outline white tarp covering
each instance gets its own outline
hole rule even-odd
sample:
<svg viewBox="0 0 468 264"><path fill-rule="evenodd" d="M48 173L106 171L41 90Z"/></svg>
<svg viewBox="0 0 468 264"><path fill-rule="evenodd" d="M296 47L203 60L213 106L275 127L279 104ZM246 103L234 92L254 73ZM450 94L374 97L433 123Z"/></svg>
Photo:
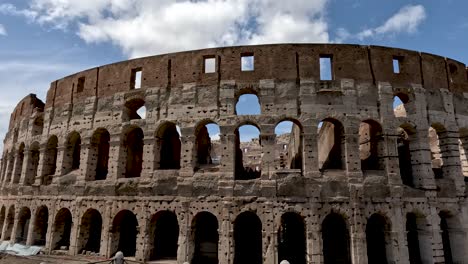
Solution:
<svg viewBox="0 0 468 264"><path fill-rule="evenodd" d="M8 241L2 241L0 245L0 251L11 254L21 256L27 256L36 255L41 251L42 247L38 246L27 246L20 244L15 244L11 245Z"/></svg>

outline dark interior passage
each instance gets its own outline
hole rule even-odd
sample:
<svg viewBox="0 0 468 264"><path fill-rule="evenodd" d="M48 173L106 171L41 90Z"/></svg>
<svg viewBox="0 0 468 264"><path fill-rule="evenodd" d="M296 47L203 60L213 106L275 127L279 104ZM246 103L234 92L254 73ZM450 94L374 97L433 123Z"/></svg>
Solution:
<svg viewBox="0 0 468 264"><path fill-rule="evenodd" d="M234 239L235 247L234 264L242 264L246 263L253 264L262 264L262 224L260 220L256 214L252 212L244 212L239 215L236 219L234 225Z"/></svg>
<svg viewBox="0 0 468 264"><path fill-rule="evenodd" d="M113 226L114 228L114 233L118 238L118 244L117 251L123 252L124 256L135 256L136 250L136 239L138 222L134 214L129 211L125 210L118 213L114 220ZM112 255L116 254L114 251Z"/></svg>
<svg viewBox="0 0 468 264"><path fill-rule="evenodd" d="M349 234L346 223L341 215L333 213L328 215L325 219L322 224L322 234L323 246L324 264L351 264L350 251L349 249L350 245Z"/></svg>
<svg viewBox="0 0 468 264"><path fill-rule="evenodd" d="M191 264L218 264L218 242L219 238L218 229L218 223L217 219L213 214L206 212L202 212L197 214L194 220L192 230L194 236L195 250Z"/></svg>
<svg viewBox="0 0 468 264"><path fill-rule="evenodd" d="M37 210L35 224L34 223L33 244L35 245L42 246L46 244L46 237L48 226L48 221L49 215L47 207L43 206Z"/></svg>
<svg viewBox="0 0 468 264"><path fill-rule="evenodd" d="M444 254L445 264L452 264L453 262L452 249L450 241L449 225L448 224L447 217L448 216L441 212L440 217L440 225Z"/></svg>
<svg viewBox="0 0 468 264"><path fill-rule="evenodd" d="M26 207L23 207L20 212L18 218L17 228L16 231L15 242L18 243L25 244L27 239L28 232L31 215L30 209Z"/></svg>
<svg viewBox="0 0 468 264"><path fill-rule="evenodd" d="M177 220L177 216L172 212L168 211L163 211L154 216L151 225L153 237L153 249L151 253L150 260L176 260L177 258L178 241L179 233L179 228Z"/></svg>
<svg viewBox="0 0 468 264"><path fill-rule="evenodd" d="M385 218L377 214L373 214L369 219L366 228L367 253L368 259L368 264L388 264L386 246L386 223Z"/></svg>
<svg viewBox="0 0 468 264"><path fill-rule="evenodd" d="M398 131L399 136L397 140L398 148L399 166L401 179L403 184L413 187L414 186L413 179L412 165L411 160L410 141L408 133L402 128L399 128Z"/></svg>
<svg viewBox="0 0 468 264"><path fill-rule="evenodd" d="M281 224L280 229L278 233L278 262L285 260L289 261L291 263L302 264L306 264L306 241L304 223L303 218L299 215L295 213L285 213L281 219Z"/></svg>
<svg viewBox="0 0 468 264"><path fill-rule="evenodd" d="M100 214L97 210L91 209L83 215L81 223L80 232L80 236L81 244L79 247L81 252L83 250L99 253L100 249L101 238L102 226L102 218Z"/></svg>
<svg viewBox="0 0 468 264"><path fill-rule="evenodd" d="M96 165L95 176L95 180L102 180L106 179L108 172L108 166L110 146L110 135L108 131L104 129L98 129L93 136L92 146L97 154Z"/></svg>
<svg viewBox="0 0 468 264"><path fill-rule="evenodd" d="M181 145L180 137L175 124L169 123L162 127L159 134L160 150L160 169L180 169Z"/></svg>
<svg viewBox="0 0 468 264"><path fill-rule="evenodd" d="M143 147L144 145L143 140L144 136L143 131L139 128L132 128L128 133L125 141L127 153L126 166L126 170L125 177L128 178L140 177L142 169L143 155Z"/></svg>
<svg viewBox="0 0 468 264"><path fill-rule="evenodd" d="M72 216L69 210L64 208L59 211L56 216L54 226L54 230L52 248L55 249L61 249L61 247L69 248L70 244L70 240L72 223Z"/></svg>
<svg viewBox="0 0 468 264"><path fill-rule="evenodd" d="M415 214L411 213L407 215L406 225L407 237L407 243L408 247L409 259L411 264L422 264L421 256L420 254L419 239L417 222L417 218Z"/></svg>

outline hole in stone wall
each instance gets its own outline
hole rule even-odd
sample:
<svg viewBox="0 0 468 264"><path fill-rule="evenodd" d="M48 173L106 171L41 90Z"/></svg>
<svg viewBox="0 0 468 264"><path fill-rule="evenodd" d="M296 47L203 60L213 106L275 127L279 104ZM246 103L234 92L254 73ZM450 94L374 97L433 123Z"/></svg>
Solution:
<svg viewBox="0 0 468 264"><path fill-rule="evenodd" d="M78 243L79 243L78 247L81 253L84 251L89 251L99 253L100 249L101 238L102 226L102 219L101 215L97 210L93 209L88 209L82 218L81 223Z"/></svg>
<svg viewBox="0 0 468 264"><path fill-rule="evenodd" d="M133 213L127 210L123 210L118 213L115 217L112 225L113 229L112 232L116 239L112 243L111 247L112 257L117 251L122 251L123 255L127 257L135 256L136 250L136 240L138 224L136 217Z"/></svg>
<svg viewBox="0 0 468 264"><path fill-rule="evenodd" d="M167 123L161 126L157 134L157 144L159 147L159 169L166 170L175 170L180 169L181 150L181 146L180 135L177 126L173 123Z"/></svg>
<svg viewBox="0 0 468 264"><path fill-rule="evenodd" d="M125 105L123 119L125 121L139 119L146 119L146 112L145 101L141 99L133 99L126 102Z"/></svg>
<svg viewBox="0 0 468 264"><path fill-rule="evenodd" d="M110 135L106 129L102 129L102 128L95 131L93 135L91 147L92 152L96 154L96 159L95 180L105 180L107 176L108 172L108 166L110 146Z"/></svg>
<svg viewBox="0 0 468 264"><path fill-rule="evenodd" d="M320 80L329 81L329 80L333 80L333 72L332 59L332 55L321 55L319 60L320 70Z"/></svg>
<svg viewBox="0 0 468 264"><path fill-rule="evenodd" d="M347 264L351 264L350 250L349 249L350 245L349 234L347 226L345 221L343 217L335 213L330 213L324 220L322 224L322 232L323 250L324 264L333 264L338 263Z"/></svg>
<svg viewBox="0 0 468 264"><path fill-rule="evenodd" d="M42 184L44 185L48 185L52 183L52 175L54 175L56 170L57 155L58 151L57 150L58 138L55 136L51 136L48 141L46 147L45 155L44 160L44 171L42 177Z"/></svg>
<svg viewBox="0 0 468 264"><path fill-rule="evenodd" d="M134 68L136 69L132 69L131 76L131 80L130 84L132 89L139 89L141 88L142 72L142 68Z"/></svg>
<svg viewBox="0 0 468 264"><path fill-rule="evenodd" d="M251 125L243 125L235 130L236 139L235 144L236 153L235 154L235 180L247 180L259 178L261 174L261 166L262 148L260 140L260 133L259 129L255 126Z"/></svg>
<svg viewBox="0 0 468 264"><path fill-rule="evenodd" d="M77 84L77 88L76 92L79 93L83 92L85 84L85 77L81 77L79 78L78 79Z"/></svg>
<svg viewBox="0 0 468 264"><path fill-rule="evenodd" d="M377 214L373 214L368 220L366 227L367 254L369 263L380 263L384 264L388 263L387 252L391 250L391 238L387 234L391 231L388 227L386 219L382 216Z"/></svg>
<svg viewBox="0 0 468 264"><path fill-rule="evenodd" d="M15 243L24 244L22 245L26 244L28 234L28 230L31 216L31 212L29 208L25 207L23 207L20 212L18 216L17 228L16 230Z"/></svg>
<svg viewBox="0 0 468 264"><path fill-rule="evenodd" d="M44 246L46 242L46 237L48 225L48 221L49 215L47 207L43 206L42 206L37 209L36 215L36 219L34 223L33 234L33 245L42 246Z"/></svg>
<svg viewBox="0 0 468 264"><path fill-rule="evenodd" d="M252 53L243 53L245 54L241 54L241 71L254 71L254 54Z"/></svg>
<svg viewBox="0 0 468 264"><path fill-rule="evenodd" d="M302 131L300 127L294 122L290 121L282 121L275 127L276 141L275 149L275 153L276 169L302 169L303 150L302 141Z"/></svg>
<svg viewBox="0 0 468 264"><path fill-rule="evenodd" d="M431 153L431 160L432 168L434 175L435 179L442 179L444 176L443 171L444 159L443 154L441 150L441 146L445 144L445 128L437 124L430 127L428 132L429 134L429 141Z"/></svg>
<svg viewBox="0 0 468 264"><path fill-rule="evenodd" d="M240 115L260 115L261 113L261 108L258 96L254 94L244 94L240 96L239 97L236 104L236 110L235 114Z"/></svg>
<svg viewBox="0 0 468 264"><path fill-rule="evenodd" d="M304 222L303 218L298 214L289 212L282 215L281 220L281 225L278 234L278 261L280 262L286 259L289 263L302 264L306 264L306 240Z"/></svg>
<svg viewBox="0 0 468 264"><path fill-rule="evenodd" d="M150 243L150 249L152 246L151 254L149 260L177 260L178 239L179 235L179 228L178 224L177 217L173 212L167 211L163 211L157 213L152 219L150 225L150 234L153 239Z"/></svg>
<svg viewBox="0 0 468 264"><path fill-rule="evenodd" d="M213 56L207 56L205 57L204 58L204 73L215 73L216 71L216 58Z"/></svg>
<svg viewBox="0 0 468 264"><path fill-rule="evenodd" d="M409 133L404 128L400 127L397 129L398 137L397 141L398 147L398 152L399 164L400 176L403 184L414 188L413 175L412 162L410 142L411 138Z"/></svg>
<svg viewBox="0 0 468 264"><path fill-rule="evenodd" d="M54 232L52 236L52 248L55 250L68 250L70 245L71 230L72 224L72 216L69 210L65 208L60 209L55 218L54 227Z"/></svg>
<svg viewBox="0 0 468 264"><path fill-rule="evenodd" d="M252 212L244 212L238 215L234 223L234 264L243 264L247 263L252 264L262 264L262 224L260 220L256 214Z"/></svg>
<svg viewBox="0 0 468 264"><path fill-rule="evenodd" d="M76 132L72 132L68 137L68 138L65 151L66 151L64 158L63 164L64 170L64 174L66 174L74 170L75 170L79 169L80 163L81 142L81 138L80 134Z"/></svg>
<svg viewBox="0 0 468 264"><path fill-rule="evenodd" d="M337 169L343 169L344 153L344 129L341 123L334 119L324 119L319 125L318 140L319 166L320 170Z"/></svg>
<svg viewBox="0 0 468 264"><path fill-rule="evenodd" d="M205 125L201 124L196 130L196 140L195 144L197 165L196 169L203 168L214 168L215 166L220 164L221 149L220 134L220 130L218 125L214 123L209 123Z"/></svg>
<svg viewBox="0 0 468 264"><path fill-rule="evenodd" d="M144 135L142 129L138 127L132 127L127 133L125 143L124 141L126 152L126 163L125 178L129 178L140 177L142 169L143 155L143 151L144 141L143 143Z"/></svg>
<svg viewBox="0 0 468 264"><path fill-rule="evenodd" d="M37 136L42 134L43 132L43 130L44 122L42 117L38 117L34 119L32 129L32 136Z"/></svg>
<svg viewBox="0 0 468 264"><path fill-rule="evenodd" d="M393 59L393 73L395 74L399 74L400 72L400 65L402 58L400 57L394 56Z"/></svg>
<svg viewBox="0 0 468 264"><path fill-rule="evenodd" d="M194 251L193 258L191 263L196 264L218 264L218 243L219 239L218 228L218 222L216 216L208 212L201 212L196 215L193 221L192 226L192 233L194 244Z"/></svg>
<svg viewBox="0 0 468 264"><path fill-rule="evenodd" d="M368 120L361 122L359 130L359 147L361 163L361 170L379 170L383 169L383 160L380 158L383 157L383 142L382 129L379 123L372 120Z"/></svg>
<svg viewBox="0 0 468 264"><path fill-rule="evenodd" d="M407 113L406 110L405 105L408 101L407 97L402 100L400 96L396 95L398 96L394 96L393 104L393 108L395 117L407 117Z"/></svg>

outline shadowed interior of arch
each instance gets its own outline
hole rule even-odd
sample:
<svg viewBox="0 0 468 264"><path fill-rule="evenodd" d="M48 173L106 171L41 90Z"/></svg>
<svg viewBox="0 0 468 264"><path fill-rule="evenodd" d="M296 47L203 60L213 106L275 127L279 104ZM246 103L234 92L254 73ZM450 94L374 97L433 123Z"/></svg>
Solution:
<svg viewBox="0 0 468 264"><path fill-rule="evenodd" d="M220 133L220 129L218 125L214 123L209 123L205 125L200 125L196 130L195 152L196 156L196 160L197 164L195 168L195 171L202 169L205 170L210 170L217 171L220 169L216 166L220 164L222 148L221 150Z"/></svg>
<svg viewBox="0 0 468 264"><path fill-rule="evenodd" d="M303 151L302 134L302 130L298 125L291 121L281 121L275 128L276 141L275 148L275 169L302 169Z"/></svg>
<svg viewBox="0 0 468 264"><path fill-rule="evenodd" d="M235 158L235 180L246 180L255 179L260 177L262 168L261 169L262 161L261 157L262 155L262 148L260 140L260 132L256 126L250 125L241 125L235 132L236 138L235 145L236 143L235 151L236 149Z"/></svg>

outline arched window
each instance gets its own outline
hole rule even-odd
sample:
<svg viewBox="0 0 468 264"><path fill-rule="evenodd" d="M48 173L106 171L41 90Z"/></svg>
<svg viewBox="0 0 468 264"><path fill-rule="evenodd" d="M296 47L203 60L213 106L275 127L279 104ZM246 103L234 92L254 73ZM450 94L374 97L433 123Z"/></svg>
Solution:
<svg viewBox="0 0 468 264"><path fill-rule="evenodd" d="M436 179L440 179L444 178L444 174L443 170L445 155L440 149L445 149L441 146L445 146L450 142L447 142L447 134L445 129L442 125L438 124L433 124L429 129L429 141L431 153L432 167L433 172Z"/></svg>
<svg viewBox="0 0 468 264"><path fill-rule="evenodd" d="M137 119L145 119L146 117L146 112L145 101L141 99L132 99L125 103L124 112L124 121L132 120Z"/></svg>
<svg viewBox="0 0 468 264"><path fill-rule="evenodd" d="M251 212L244 212L238 215L234 223L234 264L243 264L247 263L252 264L259 264L263 263L262 245L262 225L261 221L255 213Z"/></svg>
<svg viewBox="0 0 468 264"><path fill-rule="evenodd" d="M13 176L13 178L12 183L16 184L19 183L21 176L24 158L25 144L23 143L21 143L19 148L18 149L16 160L15 169Z"/></svg>
<svg viewBox="0 0 468 264"><path fill-rule="evenodd" d="M33 236L33 245L41 246L46 245L46 237L48 225L48 221L49 215L48 208L44 206L42 206L37 209L36 214L36 219L34 223Z"/></svg>
<svg viewBox="0 0 468 264"><path fill-rule="evenodd" d="M330 169L343 169L344 167L345 154L344 149L345 140L344 135L344 129L341 123L334 119L328 118L320 122L318 128L318 139L319 167L322 171Z"/></svg>
<svg viewBox="0 0 468 264"><path fill-rule="evenodd" d="M57 153L57 148L58 140L56 136L51 136L48 141L46 147L46 149L44 159L44 165L42 179L42 184L47 185L51 184L52 182L52 176L54 175L56 171Z"/></svg>
<svg viewBox="0 0 468 264"><path fill-rule="evenodd" d="M32 129L32 136L37 136L42 134L43 132L44 121L42 116L41 116L34 118Z"/></svg>
<svg viewBox="0 0 468 264"><path fill-rule="evenodd" d="M13 228L15 219L15 209L14 205L11 205L9 208L7 216L5 220L4 229L5 229L4 236L2 239L3 241L7 241L11 239L12 233Z"/></svg>
<svg viewBox="0 0 468 264"><path fill-rule="evenodd" d="M236 110L235 114L240 115L257 115L261 114L261 108L258 96L252 92L248 93L245 93L241 95L237 98L236 109Z"/></svg>
<svg viewBox="0 0 468 264"><path fill-rule="evenodd" d="M64 248L68 250L70 243L71 232L72 222L72 216L69 210L65 208L61 208L58 212L55 218L54 227L54 232L52 238L52 249L56 250L60 250Z"/></svg>
<svg viewBox="0 0 468 264"><path fill-rule="evenodd" d="M400 93L396 95L395 94L393 101L393 108L395 117L407 117L407 112L405 106L408 102L409 100L408 96L405 94Z"/></svg>
<svg viewBox="0 0 468 264"><path fill-rule="evenodd" d="M384 264L389 263L393 263L393 259L390 253L392 249L392 239L390 235L391 229L385 217L378 214L373 214L368 220L366 227L367 254L369 263L380 263Z"/></svg>
<svg viewBox="0 0 468 264"><path fill-rule="evenodd" d="M277 125L275 129L276 139L275 155L276 167L278 169L302 169L303 151L303 147L302 130L300 126L298 126L296 122L288 121L282 121Z"/></svg>
<svg viewBox="0 0 468 264"><path fill-rule="evenodd" d="M178 241L179 233L179 227L176 214L172 212L168 211L161 211L153 216L150 225L150 253L149 260L177 260Z"/></svg>
<svg viewBox="0 0 468 264"><path fill-rule="evenodd" d="M397 140L398 148L399 168L400 172L400 176L403 184L411 187L415 186L413 175L412 158L411 154L411 150L415 147L413 145L415 142L415 130L411 126L405 125L397 128L398 138Z"/></svg>
<svg viewBox="0 0 468 264"><path fill-rule="evenodd" d="M259 129L255 126L251 125L243 125L236 129L235 133L236 137L235 146L236 151L235 156L235 180L248 180L253 179L260 178L261 172L261 163L262 149L260 139L260 133Z"/></svg>
<svg viewBox="0 0 468 264"><path fill-rule="evenodd" d="M101 238L102 226L102 219L101 215L97 210L93 209L88 209L83 216L81 220L81 223L79 231L79 236L77 241L79 252L88 251L99 253L100 251Z"/></svg>
<svg viewBox="0 0 468 264"><path fill-rule="evenodd" d="M133 127L128 130L124 143L126 152L126 163L125 178L129 178L140 177L142 169L143 155L143 148L144 144L143 140L144 136L142 129L137 127Z"/></svg>
<svg viewBox="0 0 468 264"><path fill-rule="evenodd" d="M159 148L158 152L159 156L159 164L157 167L162 170L175 170L180 169L181 145L180 137L177 126L173 123L167 122L160 127L157 133L157 145Z"/></svg>
<svg viewBox="0 0 468 264"><path fill-rule="evenodd" d="M80 134L76 132L71 132L73 133L69 134L67 142L65 148L65 152L63 164L64 172L62 173L66 174L74 170L75 170L79 169L80 163L81 142L81 138Z"/></svg>
<svg viewBox="0 0 468 264"><path fill-rule="evenodd" d="M26 172L26 177L24 183L26 185L32 185L34 182L37 175L40 157L40 146L38 142L33 142L30 147L29 150L29 156L30 154L29 160L30 166L28 166L28 170Z"/></svg>
<svg viewBox="0 0 468 264"><path fill-rule="evenodd" d="M208 212L199 212L194 218L192 225L192 233L194 245L194 252L191 264L218 264L218 244L219 240L218 227L218 221L216 217L212 214Z"/></svg>
<svg viewBox="0 0 468 264"><path fill-rule="evenodd" d="M196 136L195 146L195 150L196 169L207 167L213 167L220 164L221 151L220 136L220 131L219 126L214 123L209 123L205 124L201 124L196 128L195 132Z"/></svg>
<svg viewBox="0 0 468 264"><path fill-rule="evenodd" d="M372 120L368 120L361 122L359 130L359 147L361 163L361 170L379 170L383 169L384 165L384 161L382 158L384 155L383 146L383 142L382 129L379 123Z"/></svg>
<svg viewBox="0 0 468 264"><path fill-rule="evenodd" d="M95 165L95 171L94 169L95 175L94 180L105 180L107 176L108 172L108 166L110 146L110 133L105 129L101 128L96 130L93 135L91 141L91 147L90 152L94 155L96 155Z"/></svg>
<svg viewBox="0 0 468 264"><path fill-rule="evenodd" d="M136 216L132 212L127 210L123 210L118 213L114 218L112 225L112 235L113 239L110 246L112 257L116 252L121 251L125 257L135 256L136 250L136 240L138 224Z"/></svg>
<svg viewBox="0 0 468 264"><path fill-rule="evenodd" d="M289 212L282 215L281 219L281 223L278 234L278 263L286 259L289 263L306 264L306 236L304 220L301 216L296 213Z"/></svg>
<svg viewBox="0 0 468 264"><path fill-rule="evenodd" d="M15 243L25 244L27 240L29 224L31 216L31 212L29 208L26 207L22 207L20 211L18 218L17 226L16 230Z"/></svg>
<svg viewBox="0 0 468 264"><path fill-rule="evenodd" d="M350 242L349 233L346 222L341 215L334 213L330 213L324 220L322 224L322 234L323 248L324 264L335 264L333 263L351 264L350 247Z"/></svg>

